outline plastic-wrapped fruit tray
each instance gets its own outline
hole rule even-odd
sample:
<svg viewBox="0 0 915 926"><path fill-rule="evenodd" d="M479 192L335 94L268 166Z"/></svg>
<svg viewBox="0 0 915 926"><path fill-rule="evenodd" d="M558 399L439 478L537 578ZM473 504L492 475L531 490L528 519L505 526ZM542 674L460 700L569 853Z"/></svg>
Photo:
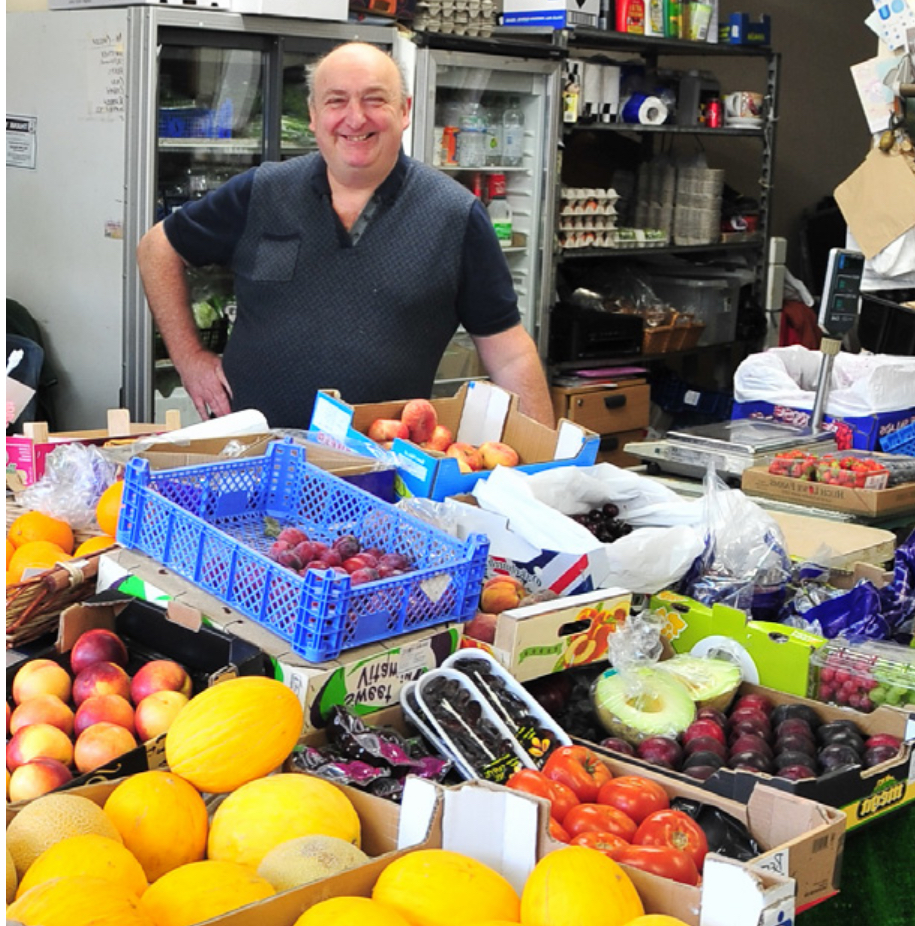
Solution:
<svg viewBox="0 0 915 926"><path fill-rule="evenodd" d="M527 761L536 768L542 768L551 752L560 745L571 745L571 738L527 691L498 661L485 651L473 649L457 651L444 661L442 667L456 670L468 676L476 687L497 713L506 727L523 750Z"/></svg>
<svg viewBox="0 0 915 926"><path fill-rule="evenodd" d="M900 708L915 709L915 650L892 643L868 640L857 642L830 640L812 654L808 693L810 698L867 712L882 704Z"/></svg>
<svg viewBox="0 0 915 926"><path fill-rule="evenodd" d="M479 778L501 784L522 767L530 767L532 763L492 706L465 674L443 667L426 673L419 679L413 692L420 711L434 735L434 739L445 751L445 755L453 759L456 768L466 779Z"/></svg>
<svg viewBox="0 0 915 926"><path fill-rule="evenodd" d="M319 662L337 657L341 650L449 621L468 622L476 610L489 547L486 537L475 533L462 542L337 477L307 463L304 447L287 440L272 443L264 456L152 472L147 461L137 458L128 462L117 539L122 546L137 549L283 638L306 660ZM307 568L303 576L266 556L274 538L265 528L269 518L280 528L288 525L303 529L311 540L330 542L343 534L354 534L362 545L404 555L413 568L405 574L354 585L348 574Z"/></svg>

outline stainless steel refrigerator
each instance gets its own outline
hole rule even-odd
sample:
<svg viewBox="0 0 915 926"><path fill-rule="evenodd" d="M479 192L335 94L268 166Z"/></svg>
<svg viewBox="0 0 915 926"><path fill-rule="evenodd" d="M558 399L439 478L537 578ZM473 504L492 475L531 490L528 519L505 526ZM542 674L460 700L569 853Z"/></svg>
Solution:
<svg viewBox="0 0 915 926"><path fill-rule="evenodd" d="M339 42L355 38L393 48L394 28L241 14L165 5L7 13L7 296L23 304L42 326L50 357L61 377L54 398L59 428L99 428L109 408L128 407L134 421L163 421L166 409L180 408L184 424L198 419L165 353L148 310L133 255L140 237L158 218L250 166L307 152L312 148L306 108L306 65ZM214 270L194 274L191 288L196 318L204 342L219 350L232 323L232 279Z"/></svg>
<svg viewBox="0 0 915 926"><path fill-rule="evenodd" d="M545 356L542 320L552 299L554 284L552 258L556 168L559 139L561 90L560 86L561 60L548 46L526 48L504 43L428 34L417 36L412 48L401 52L414 76L412 155L446 172L488 201L492 175L504 175L506 196L511 211L512 239L504 251L516 290L523 322ZM438 386L442 393L453 392L461 380L480 372L465 335L459 332L439 371ZM512 157L506 149L509 131L519 132L520 148ZM483 162L479 165L479 130L483 135ZM474 144L469 152L462 145L469 135ZM514 115L511 126L506 114Z"/></svg>

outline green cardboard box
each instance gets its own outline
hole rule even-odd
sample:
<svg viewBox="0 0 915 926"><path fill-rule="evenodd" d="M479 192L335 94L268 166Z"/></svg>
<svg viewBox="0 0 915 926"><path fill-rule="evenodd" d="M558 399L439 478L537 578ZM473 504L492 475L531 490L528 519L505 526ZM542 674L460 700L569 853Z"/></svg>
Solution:
<svg viewBox="0 0 915 926"><path fill-rule="evenodd" d="M663 634L675 652L706 655L717 650L724 650L738 659L746 681L795 695L806 696L811 656L826 641L822 637L777 623L753 621L741 610L718 604L710 607L687 597L665 590L652 597L650 607L667 617L668 625Z"/></svg>

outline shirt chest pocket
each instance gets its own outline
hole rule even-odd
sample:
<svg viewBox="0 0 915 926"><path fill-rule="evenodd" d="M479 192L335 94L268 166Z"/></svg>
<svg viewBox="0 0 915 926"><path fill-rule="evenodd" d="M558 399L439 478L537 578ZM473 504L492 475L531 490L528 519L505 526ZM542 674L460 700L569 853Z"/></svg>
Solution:
<svg viewBox="0 0 915 926"><path fill-rule="evenodd" d="M287 282L293 279L300 249L300 238L298 234L284 235L274 235L264 234L257 243L254 263L251 276L253 280L264 282Z"/></svg>

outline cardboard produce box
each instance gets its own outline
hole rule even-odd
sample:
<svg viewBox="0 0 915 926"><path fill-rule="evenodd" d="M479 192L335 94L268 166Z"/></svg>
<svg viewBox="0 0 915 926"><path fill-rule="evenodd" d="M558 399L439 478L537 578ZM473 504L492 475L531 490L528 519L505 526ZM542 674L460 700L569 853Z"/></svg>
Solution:
<svg viewBox="0 0 915 926"><path fill-rule="evenodd" d="M742 475L741 487L745 493L799 504L874 518L894 514L915 513L915 483L907 483L884 489L865 489L815 482L769 473L766 467L749 467Z"/></svg>
<svg viewBox="0 0 915 926"><path fill-rule="evenodd" d="M7 698L15 674L27 661L37 658L53 659L69 671L69 653L80 634L95 628L111 629L125 642L129 653L128 674L133 675L142 664L154 659L171 659L183 665L191 678L194 694L224 679L242 675L270 675L270 663L265 654L255 646L215 628L189 620L187 612L179 608L165 608L124 595L110 592L70 606L61 615L57 639L53 642L37 641L25 650L7 650ZM143 743L109 763L81 775L77 773L62 789L69 789L87 782L114 778L161 766L164 762L164 735Z"/></svg>
<svg viewBox="0 0 915 926"><path fill-rule="evenodd" d="M269 662L266 674L281 680L296 693L305 712L303 733L324 726L331 707L342 704L361 717L398 703L402 686L430 669L438 667L459 645L461 624L442 624L345 651L338 658L319 663L310 662L297 655L283 639L213 597L143 554L123 549L104 555L99 564L98 588L113 588L146 601L166 603L172 611L180 611L186 619L219 628L230 637L263 653Z"/></svg>
<svg viewBox="0 0 915 926"><path fill-rule="evenodd" d="M474 381L464 384L453 397L432 400L440 423L449 429L458 441L478 446L487 441L502 441L515 449L520 457L519 470L530 473L567 465L590 466L595 462L599 446L599 435L563 418L556 429L551 429L518 411L518 397L487 382ZM399 495L425 497L440 501L449 496L469 493L477 481L488 477L488 471L461 474L456 460L436 451L426 451L409 441L396 438L391 449L398 461L396 489ZM330 445L363 447L368 456L379 456L380 448L365 435L376 418L399 418L406 400L350 406L338 396L324 391L318 392L309 431Z"/></svg>
<svg viewBox="0 0 915 926"><path fill-rule="evenodd" d="M497 616L494 638L491 644L464 636L462 647L484 649L496 658L521 682L606 659L608 652L608 637L629 614L632 594L622 589L601 589L587 593L504 611Z"/></svg>

